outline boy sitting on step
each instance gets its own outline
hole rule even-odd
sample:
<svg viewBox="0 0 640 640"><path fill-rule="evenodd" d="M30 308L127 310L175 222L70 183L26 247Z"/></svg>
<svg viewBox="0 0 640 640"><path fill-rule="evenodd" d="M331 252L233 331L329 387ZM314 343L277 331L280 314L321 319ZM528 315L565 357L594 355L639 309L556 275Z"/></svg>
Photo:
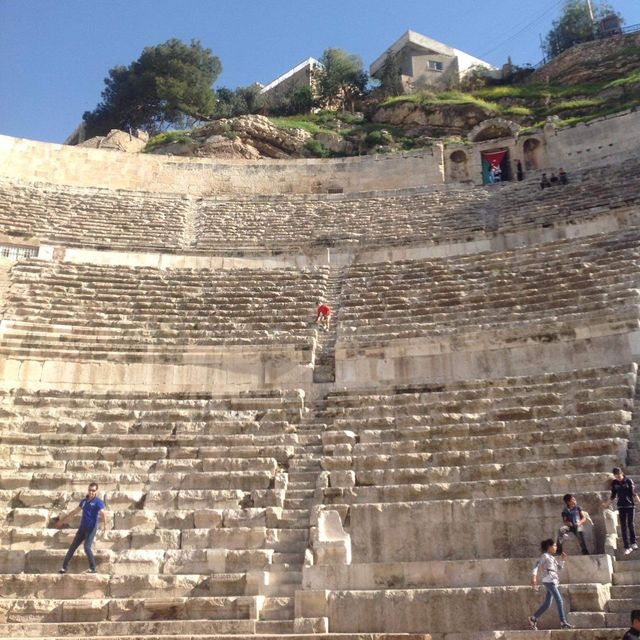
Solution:
<svg viewBox="0 0 640 640"><path fill-rule="evenodd" d="M623 638L623 640L637 640L640 636L640 609L636 609L631 612L631 627L626 633Z"/></svg>
<svg viewBox="0 0 640 640"><path fill-rule="evenodd" d="M563 499L565 507L561 513L563 524L558 531L557 543L558 553L562 554L563 548L563 539L567 537L571 532L578 540L583 555L589 555L583 532L583 528L585 524L589 523L593 524L589 515L586 511L582 510L573 494L564 494Z"/></svg>

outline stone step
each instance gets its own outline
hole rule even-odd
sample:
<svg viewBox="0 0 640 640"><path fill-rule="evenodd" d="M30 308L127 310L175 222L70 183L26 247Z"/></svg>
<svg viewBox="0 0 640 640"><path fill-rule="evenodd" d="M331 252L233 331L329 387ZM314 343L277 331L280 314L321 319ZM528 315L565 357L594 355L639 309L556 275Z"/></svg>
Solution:
<svg viewBox="0 0 640 640"><path fill-rule="evenodd" d="M300 552L275 552L272 557L272 565L285 564L289 566L293 565L297 563L301 563L304 559L304 549Z"/></svg>
<svg viewBox="0 0 640 640"><path fill-rule="evenodd" d="M617 570L616 571L613 576L613 585L638 585L640 582L640 574L636 571L629 571L621 572Z"/></svg>
<svg viewBox="0 0 640 640"><path fill-rule="evenodd" d="M72 599L68 600L21 598L3 598L2 603L6 611L6 619L10 622L61 622L121 620L143 621L166 617L184 620L198 620L205 617L213 620L256 619L256 598L252 596L212 597L193 597L144 598L99 598L76 600Z"/></svg>
<svg viewBox="0 0 640 640"><path fill-rule="evenodd" d="M281 596L279 597L265 597L264 601L260 610L260 620L270 621L281 620L293 620L294 616L294 597Z"/></svg>
<svg viewBox="0 0 640 640"><path fill-rule="evenodd" d="M611 599L627 599L631 598L633 599L640 600L640 584L633 585L616 585L611 587Z"/></svg>
<svg viewBox="0 0 640 640"><path fill-rule="evenodd" d="M607 603L607 612L612 613L625 613L628 615L630 611L634 609L637 605L637 599L631 598L626 599L610 599Z"/></svg>

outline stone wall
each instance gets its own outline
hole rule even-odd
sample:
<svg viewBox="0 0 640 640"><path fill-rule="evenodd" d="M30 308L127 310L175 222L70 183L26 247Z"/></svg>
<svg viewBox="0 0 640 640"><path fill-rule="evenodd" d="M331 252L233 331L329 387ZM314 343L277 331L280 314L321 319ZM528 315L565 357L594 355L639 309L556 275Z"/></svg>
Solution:
<svg viewBox="0 0 640 640"><path fill-rule="evenodd" d="M619 162L626 157L637 157L640 146L640 111L632 111L626 113L557 130L548 129L545 133L548 167L557 169L560 165L569 170L576 170L613 162Z"/></svg>
<svg viewBox="0 0 640 640"><path fill-rule="evenodd" d="M10 178L74 186L199 195L210 195L218 193L312 193L369 191L439 185L444 181L443 152L441 144L428 150L392 156L382 155L328 160L320 159L276 161L264 160L256 162L215 160L164 156L118 154L104 150L80 148L0 136L0 175Z"/></svg>

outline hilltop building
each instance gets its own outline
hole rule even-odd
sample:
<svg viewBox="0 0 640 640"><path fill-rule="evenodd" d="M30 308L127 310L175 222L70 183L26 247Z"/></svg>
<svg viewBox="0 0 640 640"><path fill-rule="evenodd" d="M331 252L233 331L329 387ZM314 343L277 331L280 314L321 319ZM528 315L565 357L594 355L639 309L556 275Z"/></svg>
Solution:
<svg viewBox="0 0 640 640"><path fill-rule="evenodd" d="M269 102L277 102L278 99L292 91L290 90L303 86L307 86L312 87L313 79L313 71L322 65L316 58L310 57L266 85L261 89L260 93Z"/></svg>
<svg viewBox="0 0 640 640"><path fill-rule="evenodd" d="M416 32L408 30L379 57L370 65L370 76L378 78L390 51L398 55L401 69L402 81L405 91L411 91L427 87L433 87L439 89L445 89L465 76L473 67L481 67L498 72L491 64L462 51Z"/></svg>

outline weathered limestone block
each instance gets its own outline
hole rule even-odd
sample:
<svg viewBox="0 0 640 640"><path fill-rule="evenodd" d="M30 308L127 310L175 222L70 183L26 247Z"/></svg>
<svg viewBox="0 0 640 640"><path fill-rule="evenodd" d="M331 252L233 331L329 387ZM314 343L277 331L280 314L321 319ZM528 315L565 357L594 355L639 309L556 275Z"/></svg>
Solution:
<svg viewBox="0 0 640 640"><path fill-rule="evenodd" d="M330 471L330 483L331 487L354 487L356 483L356 477L354 471L347 470L349 471Z"/></svg>
<svg viewBox="0 0 640 640"><path fill-rule="evenodd" d="M606 509L602 512L604 520L605 534L604 548L606 553L613 557L615 557L617 549L617 521L615 513L610 509Z"/></svg>
<svg viewBox="0 0 640 640"><path fill-rule="evenodd" d="M220 509L202 509L194 511L193 518L194 516L194 525L196 529L214 529L222 526L224 510Z"/></svg>
<svg viewBox="0 0 640 640"><path fill-rule="evenodd" d="M331 445L344 444L355 445L357 441L357 436L353 431L347 430L339 431L330 430L322 432L322 440L323 446Z"/></svg>
<svg viewBox="0 0 640 640"><path fill-rule="evenodd" d="M18 527L44 527L47 525L49 517L49 509L14 509L10 514L9 518L11 525Z"/></svg>
<svg viewBox="0 0 640 640"><path fill-rule="evenodd" d="M16 574L21 573L25 570L26 554L25 550L10 550L5 548L0 550L0 574Z"/></svg>
<svg viewBox="0 0 640 640"><path fill-rule="evenodd" d="M131 491L112 491L107 495L108 509L113 511L117 510L136 509L146 494L140 490L133 490Z"/></svg>
<svg viewBox="0 0 640 640"><path fill-rule="evenodd" d="M180 509L190 509L213 508L230 509L237 508L244 496L244 492L240 490L217 490L213 491L207 490L180 490L177 495L177 507Z"/></svg>
<svg viewBox="0 0 640 640"><path fill-rule="evenodd" d="M113 576L110 581L110 595L114 598L153 598L160 594L164 597L181 597L192 594L200 582L200 578L193 576L148 575Z"/></svg>
<svg viewBox="0 0 640 640"><path fill-rule="evenodd" d="M157 518L157 514L150 510L143 509L132 511L119 511L113 513L113 526L118 529L141 530L154 530L158 525Z"/></svg>
<svg viewBox="0 0 640 640"><path fill-rule="evenodd" d="M180 540L181 532L178 530L172 530L163 529L154 531L133 531L131 535L131 549L172 549L180 547Z"/></svg>
<svg viewBox="0 0 640 640"><path fill-rule="evenodd" d="M294 618L294 634L327 634L329 631L329 620L325 617L319 618Z"/></svg>
<svg viewBox="0 0 640 640"><path fill-rule="evenodd" d="M225 509L223 513L223 526L226 528L262 527L270 525L266 521L268 512L270 508L264 509L260 508L258 509L248 508L246 509Z"/></svg>
<svg viewBox="0 0 640 640"><path fill-rule="evenodd" d="M267 543L267 529L264 527L235 527L231 529L215 529L210 531L209 542L210 546L215 548L219 547L231 550L254 549L264 548Z"/></svg>
<svg viewBox="0 0 640 640"><path fill-rule="evenodd" d="M138 550L134 549L129 551L118 554L117 560L112 564L111 571L114 575L132 575L161 573L165 555L164 550Z"/></svg>
<svg viewBox="0 0 640 640"><path fill-rule="evenodd" d="M349 534L344 531L339 513L331 510L322 510L317 517L317 525L314 529L314 535L312 544L315 556L315 564L321 565L344 564L351 564L351 539Z"/></svg>
<svg viewBox="0 0 640 640"><path fill-rule="evenodd" d="M168 510L166 511L158 512L156 516L158 520L158 527L161 528L185 530L194 528L194 520L195 512L192 510Z"/></svg>
<svg viewBox="0 0 640 640"><path fill-rule="evenodd" d="M326 471L341 470L349 470L353 468L353 464L354 462L351 456L334 456L330 457L322 457L321 462L322 469Z"/></svg>
<svg viewBox="0 0 640 640"><path fill-rule="evenodd" d="M109 586L109 576L100 574L94 575L75 575L71 574L67 576L27 574L20 574L16 575L0 575L0 590L5 597L16 598L59 599L92 598L103 598L108 594Z"/></svg>
<svg viewBox="0 0 640 640"><path fill-rule="evenodd" d="M598 612L604 611L607 604L611 596L610 591L610 584L571 584L566 586L569 596L571 610Z"/></svg>
<svg viewBox="0 0 640 640"><path fill-rule="evenodd" d="M30 598L11 601L6 601L11 603L10 607L6 614L6 622L11 623L21 623L38 622L43 621L57 623L62 622L63 602L58 600L42 599L32 599Z"/></svg>

